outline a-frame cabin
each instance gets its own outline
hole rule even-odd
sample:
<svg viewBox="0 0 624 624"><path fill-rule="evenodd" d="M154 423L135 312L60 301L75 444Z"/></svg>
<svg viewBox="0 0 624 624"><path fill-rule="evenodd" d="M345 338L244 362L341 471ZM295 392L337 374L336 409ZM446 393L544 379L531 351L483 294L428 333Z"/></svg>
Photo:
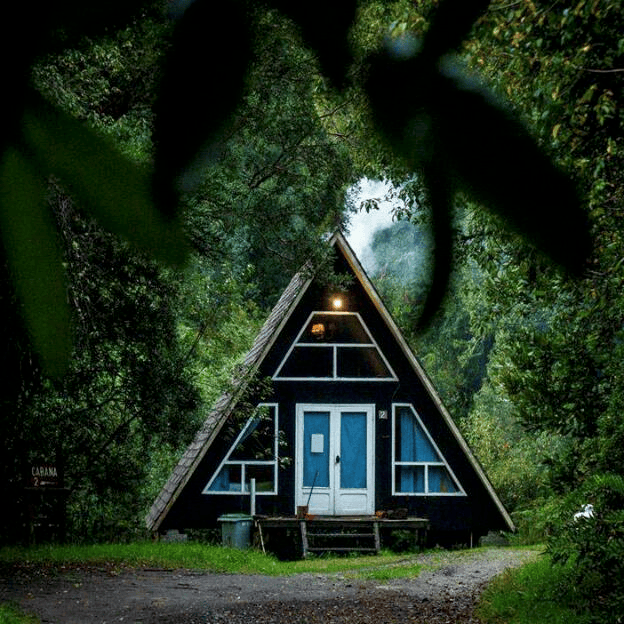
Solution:
<svg viewBox="0 0 624 624"><path fill-rule="evenodd" d="M345 291L333 291L307 269L295 275L262 328L232 387L221 397L165 485L147 517L147 527L154 532L215 527L222 514L250 511L250 482L255 479L255 513L265 517L294 518L298 508L305 505L312 516L347 518L404 514L429 520L431 540L443 542L473 542L490 530L514 530L513 523L483 471L342 234L336 232L329 241L335 252L335 271L353 278ZM258 380L270 380L270 396L266 397L266 384Z"/></svg>

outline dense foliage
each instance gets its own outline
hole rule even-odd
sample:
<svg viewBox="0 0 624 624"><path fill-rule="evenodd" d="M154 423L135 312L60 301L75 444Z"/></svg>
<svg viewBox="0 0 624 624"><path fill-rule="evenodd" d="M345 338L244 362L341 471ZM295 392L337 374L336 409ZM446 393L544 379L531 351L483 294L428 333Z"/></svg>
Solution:
<svg viewBox="0 0 624 624"><path fill-rule="evenodd" d="M7 257L1 290L6 322L3 337L8 368L3 388L2 483L11 507L0 533L1 540L45 538L38 530L40 514L45 527L58 496L29 489L33 467L54 466L67 493L67 530L72 539L120 539L141 533L145 512L215 398L229 383L232 368L250 345L264 314L303 259L318 253L318 236L342 223L343 193L353 176L344 146L324 130L312 96L319 83L314 57L300 46L296 33L279 15L267 12L254 45L255 57L247 75L245 90L210 167L186 177L180 196L190 248L183 271L158 264L131 244L106 231L84 206L85 197L63 178L49 177L46 182L47 205L65 281L60 283L71 313L72 355L62 376L53 375L46 356L31 346L32 327L13 314L21 297L14 261ZM153 131L163 63L172 46L173 24L161 11L153 10L127 25L102 34L70 40L70 45L43 56L33 66L32 83L51 104L92 133L90 141L104 140L125 156L128 167L149 170L156 150ZM60 331L65 320L50 312L45 318Z"/></svg>
<svg viewBox="0 0 624 624"><path fill-rule="evenodd" d="M396 279L383 270L393 253L378 245L379 286L463 429L526 538L555 532L551 546L558 562L568 557L577 566L573 582L580 592L564 595L584 609L593 595L601 597L594 617L600 621L622 598L609 565L619 557L620 521L614 505L599 492L615 490L623 471L622 346L622 166L624 45L621 34L624 13L620 3L608 1L492 2L464 43L460 55L476 75L468 80L473 84L485 84L520 118L546 152L573 180L581 195L593 248L575 277L548 261L537 247L516 236L499 216L484 211L467 196L457 196L452 235L456 262L444 308L433 320L430 331L410 336L411 313L421 302L422 285ZM541 215L530 211L544 197L545 189L534 177L526 175L507 188L509 196L521 191L527 215L538 227L548 220L546 207ZM597 502L597 532L583 531L569 521L573 512L568 500L558 512L558 500L569 495L577 506L583 499ZM412 178L396 176L392 179L409 201L398 209L421 228L428 204L418 193L408 194ZM552 234L576 254L575 244L563 231L568 201L563 195L548 197L560 212ZM422 15L406 6L394 16L394 30L423 32ZM502 167L515 167L506 150L497 153ZM377 240L396 234L399 247L403 241L396 226ZM485 164L475 138L474 162Z"/></svg>
<svg viewBox="0 0 624 624"><path fill-rule="evenodd" d="M502 345L496 376L512 399L524 424L531 430L544 430L568 436L574 443L564 475L573 485L595 470L620 469L621 465L608 439L619 436L622 393L617 372L622 318L619 284L621 245L621 148L621 75L618 71L622 9L618 3L555 3L549 6L529 3L506 10L493 7L477 32L488 34L491 42L487 54L477 38L470 48L471 61L485 70L510 97L554 156L574 177L586 198L595 248L580 280L568 280L534 254L508 241L503 245L498 231L498 249L476 255L491 279L486 282L486 295L495 304L499 325L501 317L514 328L514 335ZM607 443L611 450L600 448Z"/></svg>
<svg viewBox="0 0 624 624"><path fill-rule="evenodd" d="M41 539L37 526L59 521L51 512L62 491L45 494L29 488L34 467L53 466L58 473L57 485L67 488L68 532L76 539L114 538L133 531L152 494L144 484L171 462L169 454L193 433L193 414L199 401L186 354L177 339L175 302L178 297L178 279L104 229L76 203L64 181L49 177L46 186L47 206L57 233L56 242L67 279L63 287L71 314L73 345L71 360L62 378L43 374L21 322L8 320L3 338L8 348L8 383L4 387L2 475L10 510L3 521L2 539ZM151 152L149 127L159 60L166 46L166 25L157 19L144 18L108 37L80 40L79 45L55 55L42 57L33 72L33 83L46 98L62 107L68 115L114 141L135 162L143 165ZM2 280L3 307L7 309L7 298L12 298L15 281ZM53 309L46 309L49 323L54 327L58 320ZM52 269L47 279L55 279Z"/></svg>
<svg viewBox="0 0 624 624"><path fill-rule="evenodd" d="M549 541L548 549L554 564L566 570L565 585L561 590L579 610L587 614L589 622L621 622L624 611L624 478L620 475L592 475L579 490L567 496L553 525L553 533ZM593 506L591 513L585 510L588 504Z"/></svg>
<svg viewBox="0 0 624 624"><path fill-rule="evenodd" d="M325 231L345 226L346 188L362 175L392 179L402 201L397 213L428 229L427 240L400 223L375 238L378 286L510 508L521 518L538 505L583 486L597 472L613 485L622 473L624 431L622 374L624 249L622 225L624 10L616 0L422 1L325 3L314 9L276 0L261 10L234 1L208 9L199 1L173 22L157 3L135 2L118 20L89 13L82 25L65 9L51 20L52 36L35 39L14 71L16 132L7 134L1 165L3 254L0 296L5 317L2 342L8 368L2 394L3 484L17 501L32 462L63 464L75 536L100 537L137 529L142 511L227 377L226 371L249 344L264 312ZM581 569L615 547L618 520L606 499L595 500L603 531L583 547L578 532L555 533L577 556ZM210 18L238 24L242 34L237 56L224 54L231 42L228 29L200 38ZM498 101L459 64L458 57L487 81ZM608 603L622 588L597 585ZM424 309L430 327L424 334L414 331ZM382 51L387 33L395 36L390 55ZM441 300L447 284L445 307L436 313L434 303ZM587 234L592 238L592 254L585 255ZM170 268L185 257L185 269Z"/></svg>
<svg viewBox="0 0 624 624"><path fill-rule="evenodd" d="M611 566L621 555L621 516L622 437L624 433L621 375L622 318L622 186L623 74L624 50L621 34L624 12L618 1L580 1L492 3L465 46L465 57L513 107L556 162L571 175L583 198L594 245L579 277L572 279L548 262L537 251L509 235L500 223L469 205L463 235L456 241L478 268L481 305L472 313L471 332L478 340L489 334L494 344L488 360L488 382L476 398L469 422L477 450L484 448L483 426L496 414L496 425L506 427L510 449L528 448L522 464L542 464L532 473L533 492L521 491L519 480L512 490L519 513L553 495L567 495L550 545L556 562L571 559L577 568L571 581L579 593L568 597L583 608L591 607L595 621L612 621L613 613L621 612L622 588L613 580L622 575ZM593 528L570 521L573 512L571 502L595 502L596 516ZM499 458L493 461L493 477L514 467L508 453L498 448ZM505 413L523 427L519 440L505 424ZM524 182L537 196L543 192L530 178ZM499 403L483 409L486 392ZM538 510L531 520L544 521Z"/></svg>
<svg viewBox="0 0 624 624"><path fill-rule="evenodd" d="M317 108L316 93L323 90L321 77L315 72L316 61L309 51L302 48L292 27L275 11L259 17L258 29L264 34L258 37L253 48L255 61L251 66L241 102L230 118L226 137L210 164L209 172L186 181L190 189L183 195L188 235L197 253L220 265L229 258L234 275L243 275L252 264L257 287L256 301L273 303L292 275L307 259L319 256L318 240L322 234L342 226L344 222L343 210L346 187L355 180L350 157L342 141L328 132Z"/></svg>

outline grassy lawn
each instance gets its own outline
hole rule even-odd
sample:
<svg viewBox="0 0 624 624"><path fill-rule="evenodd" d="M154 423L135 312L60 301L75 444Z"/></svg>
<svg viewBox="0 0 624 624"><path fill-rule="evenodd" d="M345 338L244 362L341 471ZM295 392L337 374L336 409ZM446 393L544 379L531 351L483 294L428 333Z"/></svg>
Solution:
<svg viewBox="0 0 624 624"><path fill-rule="evenodd" d="M565 605L565 597L569 590L565 576L561 570L552 568L549 559L545 556L536 561L525 565L517 569L508 570L494 580L482 594L476 614L484 624L535 624L541 622L552 624L588 624L589 620L586 616L579 615Z"/></svg>
<svg viewBox="0 0 624 624"><path fill-rule="evenodd" d="M329 557L284 562L253 549L240 550L195 543L140 542L129 544L103 544L87 546L43 546L28 548L8 547L0 549L0 566L18 565L23 568L34 567L45 567L59 569L81 566L116 568L148 567L169 569L184 568L216 573L227 573L277 575L289 575L303 573L330 573L337 572L366 574L367 569L373 575L386 568L397 568L392 575L414 576L420 571L413 561L415 555L409 555L383 552L375 556Z"/></svg>

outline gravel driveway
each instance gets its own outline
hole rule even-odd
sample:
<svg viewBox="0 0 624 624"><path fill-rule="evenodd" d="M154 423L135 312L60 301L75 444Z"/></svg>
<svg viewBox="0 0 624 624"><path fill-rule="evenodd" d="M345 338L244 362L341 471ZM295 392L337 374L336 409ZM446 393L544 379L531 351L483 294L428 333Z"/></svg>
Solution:
<svg viewBox="0 0 624 624"><path fill-rule="evenodd" d="M364 623L387 624L396 623L459 624L476 622L472 615L476 599L487 582L506 568L520 565L539 556L537 552L491 548L472 551L437 552L411 556L404 563L420 563L426 567L418 578L383 581L359 580L343 575L304 574L288 577L209 574L183 570L161 570L141 569L116 573L93 570L72 570L53 573L22 573L4 574L0 580L0 601L14 601L27 611L36 614L43 624L110 624L114 622L137 624L190 624L226 622L230 624Z"/></svg>

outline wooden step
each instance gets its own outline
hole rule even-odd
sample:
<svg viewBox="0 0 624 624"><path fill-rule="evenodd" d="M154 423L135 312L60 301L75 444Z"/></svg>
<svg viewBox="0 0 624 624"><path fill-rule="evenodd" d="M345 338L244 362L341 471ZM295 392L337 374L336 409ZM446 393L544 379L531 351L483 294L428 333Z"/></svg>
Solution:
<svg viewBox="0 0 624 624"><path fill-rule="evenodd" d="M360 552L379 553L380 547L379 523L374 520L361 522L354 526L352 522L346 521L343 531L336 531L336 527L341 524L329 519L325 524L322 520L315 520L310 523L305 520L300 520L300 527L304 559L310 552ZM372 542L368 545L361 544L362 540ZM353 539L360 540L355 543L349 544ZM330 529L324 531L323 528Z"/></svg>
<svg viewBox="0 0 624 624"><path fill-rule="evenodd" d="M373 553L378 554L378 550L374 548L354 547L330 547L326 548L316 547L307 547L307 553L320 552L350 552Z"/></svg>
<svg viewBox="0 0 624 624"><path fill-rule="evenodd" d="M374 537L374 532L362 533L311 533L309 528L307 532L308 537L329 538L349 538Z"/></svg>

